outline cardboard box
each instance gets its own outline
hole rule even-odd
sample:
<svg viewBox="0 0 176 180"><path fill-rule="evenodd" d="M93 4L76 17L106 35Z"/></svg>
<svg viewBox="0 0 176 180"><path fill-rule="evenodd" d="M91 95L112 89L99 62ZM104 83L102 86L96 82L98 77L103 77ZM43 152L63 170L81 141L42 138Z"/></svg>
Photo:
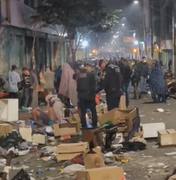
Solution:
<svg viewBox="0 0 176 180"><path fill-rule="evenodd" d="M103 147L104 143L103 138L103 133L99 132L100 133L95 133L95 130L89 129L85 129L83 130L82 131L82 141L84 142L88 142L88 143L93 145L93 147L95 147L99 146Z"/></svg>
<svg viewBox="0 0 176 180"><path fill-rule="evenodd" d="M83 171L78 171L77 174L77 180L84 180L82 179L87 180L125 180L124 171L122 167L116 167L112 166L110 167L104 167L92 169L88 169Z"/></svg>
<svg viewBox="0 0 176 180"><path fill-rule="evenodd" d="M12 125L5 123L1 124L0 125L0 137L6 134L8 134L12 133Z"/></svg>
<svg viewBox="0 0 176 180"><path fill-rule="evenodd" d="M1 99L0 102L0 119L1 121L10 122L14 122L19 120L19 106L18 102L19 103L18 99Z"/></svg>
<svg viewBox="0 0 176 180"><path fill-rule="evenodd" d="M158 139L159 143L161 146L176 145L176 131L173 129L166 129L168 130L164 130L158 131Z"/></svg>
<svg viewBox="0 0 176 180"><path fill-rule="evenodd" d="M103 112L106 113L108 112L107 105L104 105L103 108Z"/></svg>
<svg viewBox="0 0 176 180"><path fill-rule="evenodd" d="M77 156L81 154L83 154L89 150L89 146L87 142L81 142L79 143L72 143L62 144L58 145L56 151L57 157L57 161L71 160L72 159Z"/></svg>
<svg viewBox="0 0 176 180"><path fill-rule="evenodd" d="M28 142L32 142L32 130L31 126L25 126L23 127L19 127L19 132L22 137L22 138Z"/></svg>
<svg viewBox="0 0 176 180"><path fill-rule="evenodd" d="M54 136L57 136L55 137L60 136L75 135L77 132L77 123L68 123L64 124L55 124L53 125L54 131Z"/></svg>
<svg viewBox="0 0 176 180"><path fill-rule="evenodd" d="M167 180L176 180L176 175L172 175L174 176L172 176Z"/></svg>
<svg viewBox="0 0 176 180"><path fill-rule="evenodd" d="M79 133L81 128L81 121L79 115L79 113L78 115L77 113L72 116L74 117L67 117L67 119L69 122L70 123L76 123L77 124L76 131L77 129L77 133Z"/></svg>
<svg viewBox="0 0 176 180"><path fill-rule="evenodd" d="M32 142L36 144L46 144L46 135L38 134L33 134L32 138Z"/></svg>
<svg viewBox="0 0 176 180"><path fill-rule="evenodd" d="M101 105L97 105L96 107L96 111L97 113L101 113Z"/></svg>
<svg viewBox="0 0 176 180"><path fill-rule="evenodd" d="M115 108L117 109L114 109L100 116L99 116L98 120L101 126L105 124L106 122L110 121L114 124L125 123L127 123L129 127L132 127L132 122L137 116L137 110L136 108L132 109L122 110ZM131 129L127 130L130 131L130 130Z"/></svg>
<svg viewBox="0 0 176 180"><path fill-rule="evenodd" d="M81 121L80 117L78 113L74 114L72 118L74 123L75 121L77 124L77 133L79 133L81 129Z"/></svg>
<svg viewBox="0 0 176 180"><path fill-rule="evenodd" d="M87 151L84 155L84 163L85 169L89 169L96 168L105 167L103 155L101 151L101 148L99 147L97 147L89 151Z"/></svg>

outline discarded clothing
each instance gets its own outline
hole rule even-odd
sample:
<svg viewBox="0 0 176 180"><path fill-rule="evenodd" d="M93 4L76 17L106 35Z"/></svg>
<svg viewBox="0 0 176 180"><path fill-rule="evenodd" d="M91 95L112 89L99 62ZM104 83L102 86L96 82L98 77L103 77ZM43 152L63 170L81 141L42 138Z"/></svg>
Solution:
<svg viewBox="0 0 176 180"><path fill-rule="evenodd" d="M145 150L146 148L146 144L145 144L141 142L123 142L121 143L123 146L124 147L120 150L125 151L132 151Z"/></svg>
<svg viewBox="0 0 176 180"><path fill-rule="evenodd" d="M15 175L15 177L11 180L31 180L31 179L28 173L22 169Z"/></svg>

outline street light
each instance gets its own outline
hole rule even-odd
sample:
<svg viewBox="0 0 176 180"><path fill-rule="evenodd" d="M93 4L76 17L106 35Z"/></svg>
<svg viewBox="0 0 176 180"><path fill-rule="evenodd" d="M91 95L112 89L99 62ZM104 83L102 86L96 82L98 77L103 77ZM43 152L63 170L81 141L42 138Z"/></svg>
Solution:
<svg viewBox="0 0 176 180"><path fill-rule="evenodd" d="M88 42L87 41L83 41L82 44L82 45L84 48L88 46Z"/></svg>
<svg viewBox="0 0 176 180"><path fill-rule="evenodd" d="M138 0L134 0L134 4L138 4L140 2Z"/></svg>
<svg viewBox="0 0 176 180"><path fill-rule="evenodd" d="M134 44L137 45L140 43L136 40L135 42L134 40Z"/></svg>
<svg viewBox="0 0 176 180"><path fill-rule="evenodd" d="M122 26L125 26L124 22L123 24L122 22Z"/></svg>

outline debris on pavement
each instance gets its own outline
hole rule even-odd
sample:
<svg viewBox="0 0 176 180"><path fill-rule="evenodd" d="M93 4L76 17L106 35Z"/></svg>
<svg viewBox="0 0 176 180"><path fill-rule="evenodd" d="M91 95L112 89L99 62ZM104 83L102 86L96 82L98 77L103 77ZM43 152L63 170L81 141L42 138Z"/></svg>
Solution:
<svg viewBox="0 0 176 180"><path fill-rule="evenodd" d="M79 171L85 170L85 167L79 164L72 164L74 165L70 165L64 168L63 172L65 173L69 173L67 174L72 173Z"/></svg>
<svg viewBox="0 0 176 180"><path fill-rule="evenodd" d="M159 108L158 107L157 112L165 112L165 110L161 108Z"/></svg>
<svg viewBox="0 0 176 180"><path fill-rule="evenodd" d="M132 170L138 167L140 172L145 172L145 178L151 177L163 176L167 175L172 167L172 163L170 161L176 156L176 152L169 153L163 147L161 151L156 144L156 138L151 142L146 138L155 138L159 137L159 141L161 145L166 146L170 144L174 146L175 140L174 138L176 133L171 133L163 134L161 131L171 132L166 128L167 122L140 124L140 117L146 118L146 115L143 111L143 115L139 115L138 108L128 109L116 109L109 113L107 110L106 104L101 104L101 107L97 107L99 112L99 119L100 127L94 130L90 129L91 134L87 135L85 141L84 130L80 133L80 122L79 118L71 117L68 122L62 125L56 124L54 129L52 125L40 128L34 125L36 124L28 124L27 126L25 122L18 123L18 130L13 130L7 134L3 134L0 138L0 153L3 157L0 160L0 168L6 166L7 161L3 156L6 156L10 150L13 151L15 160L11 166L11 170L12 172L24 170L31 179L52 180L61 178L68 179L76 179L76 174L81 178L86 178L86 177L82 177L81 172L87 173L87 177L94 176L94 178L102 176L108 176L107 171L111 172L112 176L119 180L121 180L125 178L130 180L132 179L131 174L136 173ZM169 115L171 111L158 108L155 115L164 114ZM165 155L163 158L168 160L157 159L158 152ZM89 121L91 121L91 113L89 111L88 116ZM151 153L151 149L157 154ZM150 151L146 150L149 145ZM168 139L170 134L171 136L169 141ZM53 135L57 133L57 137ZM56 177L52 177L54 173ZM154 122L155 117L152 117ZM102 143L99 142L101 138ZM79 132L79 135L75 135Z"/></svg>
<svg viewBox="0 0 176 180"><path fill-rule="evenodd" d="M176 156L176 152L171 152L169 153L163 153L167 156Z"/></svg>

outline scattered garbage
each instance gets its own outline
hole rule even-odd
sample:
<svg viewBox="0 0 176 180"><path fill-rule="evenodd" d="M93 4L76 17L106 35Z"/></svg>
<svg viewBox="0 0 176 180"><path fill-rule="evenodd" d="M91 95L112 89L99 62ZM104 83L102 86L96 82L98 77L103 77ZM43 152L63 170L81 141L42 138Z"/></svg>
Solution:
<svg viewBox="0 0 176 180"><path fill-rule="evenodd" d="M21 166L17 167L19 166L14 166L13 165L12 170L18 170L25 169L23 170L29 169L29 166L23 165Z"/></svg>
<svg viewBox="0 0 176 180"><path fill-rule="evenodd" d="M167 156L176 156L176 152L171 152L169 153L163 153Z"/></svg>
<svg viewBox="0 0 176 180"><path fill-rule="evenodd" d="M5 168L7 161L6 159L9 152L13 151L13 157L17 158L13 163L11 170L15 171L19 171L15 177L11 180L33 180L37 179L46 180L52 180L62 178L64 179L71 178L75 179L75 175L77 171L87 172L87 165L85 162L86 156L85 154L93 150L92 144L79 142L83 133L79 131L76 135L68 135L56 137L54 135L54 128L51 126L46 126L41 128L37 127L34 121L30 121L29 125L32 131L31 138L38 136L46 137L46 141L44 141L43 145L37 145L41 143L35 143L34 139L27 139L30 141L25 140L18 131L13 131L11 134L7 133L0 137L0 155L3 157L0 160L0 166ZM111 143L111 149L103 147L100 153L102 157L103 167L116 166L123 166L126 172L131 172L130 168L137 167L140 169L146 169L146 176L150 177L157 176L160 171L162 175L169 171L171 165L169 159L176 159L176 152L165 153L163 149L163 153L167 156L173 156L171 157L167 157L168 163L163 160L155 158L154 154L150 155L148 152L144 154L139 150L145 150L147 147L147 141L143 138L146 134L146 131L149 135L149 138L158 136L158 130L159 124L154 124L153 125L136 132L134 137L126 138L129 137L128 131L124 132L125 127L115 127L120 133L114 133ZM161 108L157 108L157 113L151 113L156 115L163 114L170 115L172 111ZM124 110L122 114L124 116L120 121L125 122L131 118L128 117L131 110ZM100 161L97 161L97 158L90 158L88 163L97 164L93 169L100 167ZM104 120L108 119L109 121L105 123L105 127L114 126L112 119L109 116ZM89 128L91 128L91 112L88 112L90 116L87 116L88 124ZM152 145L152 150L158 153L158 145ZM26 127L26 121L22 121L18 124L21 127ZM47 173L55 174L59 173L57 177L52 177L46 176ZM103 145L107 134L103 131ZM126 179L132 179L129 173L122 173L128 176ZM69 124L67 120L62 121L63 128L65 124ZM142 114L139 117L145 118L146 115ZM155 117L148 117L154 121ZM129 122L131 129L133 123ZM161 130L166 128L162 125ZM49 164L49 166L45 166L42 164ZM103 110L103 114L107 113ZM103 125L99 121L99 125ZM153 129L154 133L150 133ZM107 135L111 136L111 132ZM25 158L18 156L26 156ZM54 163L58 163L55 167ZM24 171L28 169L28 173ZM79 179L87 179L83 177ZM71 140L74 139L74 144ZM136 118L136 114L131 114L135 116ZM37 133L37 136L33 135ZM97 137L97 143L99 139ZM148 164L152 164L149 167ZM126 153L128 150L129 154ZM117 120L117 118L113 119ZM47 171L54 171L50 172Z"/></svg>
<svg viewBox="0 0 176 180"><path fill-rule="evenodd" d="M21 169L14 177L12 180L31 180L31 178L27 172L23 169ZM33 177L33 179L34 179L34 178Z"/></svg>
<svg viewBox="0 0 176 180"><path fill-rule="evenodd" d="M165 110L161 108L159 108L158 107L157 112L165 112Z"/></svg>
<svg viewBox="0 0 176 180"><path fill-rule="evenodd" d="M0 159L0 166L3 166L3 168L6 164L6 159Z"/></svg>
<svg viewBox="0 0 176 180"><path fill-rule="evenodd" d="M51 167L46 170L51 171L53 171L57 169L55 167Z"/></svg>
<svg viewBox="0 0 176 180"><path fill-rule="evenodd" d="M36 174L42 174L43 172L43 170L42 169L38 169L36 172Z"/></svg>
<svg viewBox="0 0 176 180"><path fill-rule="evenodd" d="M83 165L77 164L72 164L74 165L70 165L66 167L65 167L63 171L65 172L63 173L73 173L79 171L85 170L85 167Z"/></svg>

